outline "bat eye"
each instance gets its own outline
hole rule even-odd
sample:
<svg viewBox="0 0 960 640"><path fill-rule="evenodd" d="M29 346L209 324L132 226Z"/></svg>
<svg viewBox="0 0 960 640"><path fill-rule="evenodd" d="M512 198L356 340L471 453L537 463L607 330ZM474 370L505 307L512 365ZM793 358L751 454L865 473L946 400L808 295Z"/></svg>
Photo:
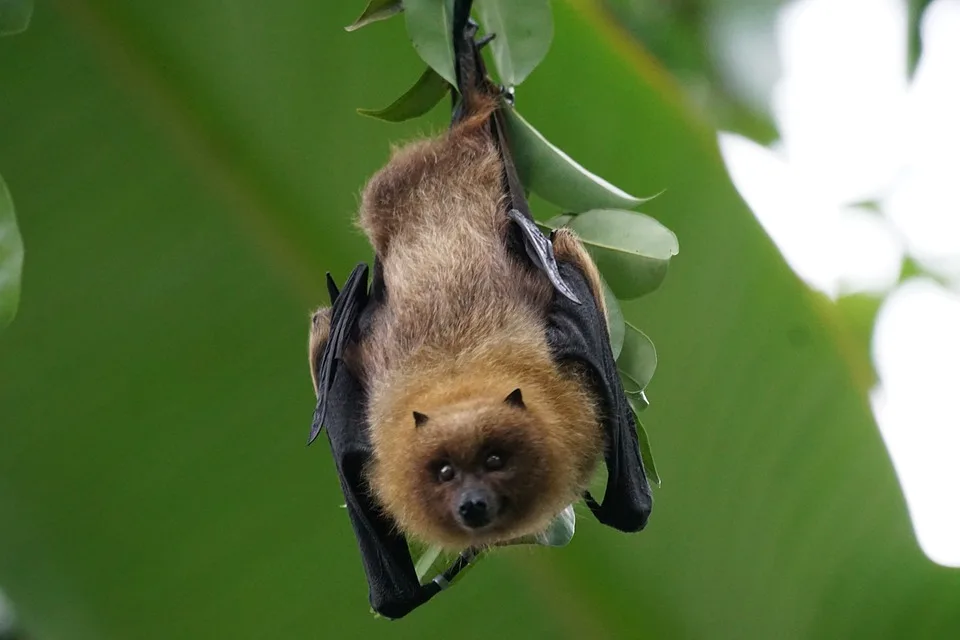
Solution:
<svg viewBox="0 0 960 640"><path fill-rule="evenodd" d="M498 454L494 453L487 456L487 457L484 463L486 470L491 471L496 471L502 469L504 465L502 456Z"/></svg>
<svg viewBox="0 0 960 640"><path fill-rule="evenodd" d="M448 482L454 479L456 472L453 466L448 463L441 466L438 472L438 478L440 482Z"/></svg>

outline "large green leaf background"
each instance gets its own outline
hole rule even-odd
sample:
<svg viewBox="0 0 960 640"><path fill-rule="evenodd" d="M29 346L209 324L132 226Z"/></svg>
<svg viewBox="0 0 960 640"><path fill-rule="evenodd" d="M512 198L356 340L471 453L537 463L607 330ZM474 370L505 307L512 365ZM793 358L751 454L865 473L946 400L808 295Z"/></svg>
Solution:
<svg viewBox="0 0 960 640"><path fill-rule="evenodd" d="M485 561L464 581L400 623L371 618L363 575L326 444L303 448L313 404L305 353L308 309L325 301L322 273L329 268L339 280L370 250L349 222L363 181L388 157L390 143L445 126L446 105L422 121L393 126L356 116L355 107L385 103L408 87L423 69L398 19L345 33L363 3L64 0L38 5L29 31L0 43L0 153L29 253L18 319L0 337L0 582L34 637L47 639L454 637L686 638L957 637L960 632L960 574L926 561L916 544L901 493L849 356L853 355L831 305L803 289L733 190L708 128L696 120L671 80L591 2L554 2L555 34L549 55L518 92L518 107L540 131L584 165L632 193L665 193L641 208L676 232L682 249L661 289L623 309L657 344L659 363L644 416L663 481L647 531L622 535L581 514L575 540L564 549L514 548Z"/></svg>

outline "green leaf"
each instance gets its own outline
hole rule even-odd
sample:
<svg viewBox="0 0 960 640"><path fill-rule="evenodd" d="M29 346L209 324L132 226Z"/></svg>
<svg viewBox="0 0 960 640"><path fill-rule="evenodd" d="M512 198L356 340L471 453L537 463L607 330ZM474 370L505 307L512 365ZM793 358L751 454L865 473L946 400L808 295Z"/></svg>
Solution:
<svg viewBox="0 0 960 640"><path fill-rule="evenodd" d="M576 515L572 504L554 518L545 530L534 536L536 544L553 547L562 547L567 545L573 539L575 532Z"/></svg>
<svg viewBox="0 0 960 640"><path fill-rule="evenodd" d="M19 304L22 268L24 255L24 250L21 237L17 226L13 202L2 176L0 176L0 329L5 328L15 317Z"/></svg>
<svg viewBox="0 0 960 640"><path fill-rule="evenodd" d="M423 582L425 578L437 561L441 554L442 550L440 546L435 545L427 548L419 558L416 563L415 568L417 577L419 581Z"/></svg>
<svg viewBox="0 0 960 640"><path fill-rule="evenodd" d="M573 505L569 505L554 518L543 531L497 544L498 547L504 547L526 545L536 545L554 547L566 546L572 539L575 533L576 516Z"/></svg>
<svg viewBox="0 0 960 640"><path fill-rule="evenodd" d="M628 400L634 413L636 420L640 453L644 468L649 482L658 487L661 485L661 479L657 470L647 432L640 419L639 413L643 410L637 404L637 399L632 396L628 396Z"/></svg>
<svg viewBox="0 0 960 640"><path fill-rule="evenodd" d="M453 12L454 0L404 0L403 4L407 31L415 49L422 60L438 73L452 85L456 87L455 59L453 41Z"/></svg>
<svg viewBox="0 0 960 640"><path fill-rule="evenodd" d="M588 171L551 143L513 108L505 109L507 127L516 166L523 184L546 200L566 210L578 212L601 207L620 207L631 208L645 201L627 193Z"/></svg>
<svg viewBox="0 0 960 640"><path fill-rule="evenodd" d="M645 391L641 390L638 394L633 394L633 401L635 406L639 411L643 411L651 405Z"/></svg>
<svg viewBox="0 0 960 640"><path fill-rule="evenodd" d="M378 110L362 109L357 110L360 114L391 122L400 122L420 116L428 112L448 93L450 86L445 79L438 74L431 68L427 68L413 86L399 98L387 107Z"/></svg>
<svg viewBox="0 0 960 640"><path fill-rule="evenodd" d="M374 22L385 20L403 11L403 5L401 0L370 0L362 14L350 25L344 28L346 31L351 32L361 28Z"/></svg>
<svg viewBox="0 0 960 640"><path fill-rule="evenodd" d="M491 44L494 60L501 82L509 88L521 84L546 55L550 47L553 34L553 23L549 0L477 0L475 6L485 32L497 34Z"/></svg>
<svg viewBox="0 0 960 640"><path fill-rule="evenodd" d="M0 36L17 34L23 32L28 28L33 12L33 0L0 0Z"/></svg>
<svg viewBox="0 0 960 640"><path fill-rule="evenodd" d="M644 391L654 374L657 366L657 353L653 343L645 334L628 321L626 321L623 345L617 364L622 377L629 381L625 388L629 394L634 395Z"/></svg>
<svg viewBox="0 0 960 640"><path fill-rule="evenodd" d="M625 323L621 308L617 299L607 284L602 278L603 293L607 311L607 324L611 347L615 360L619 358L623 348L625 336Z"/></svg>
<svg viewBox="0 0 960 640"><path fill-rule="evenodd" d="M411 555L416 558L415 569L418 580L422 583L430 580L448 569L460 554L443 550L440 546L434 545L427 546L411 543ZM459 573L450 584L451 587L461 581L468 571L474 567L483 557L485 552L480 551L466 568Z"/></svg>
<svg viewBox="0 0 960 640"><path fill-rule="evenodd" d="M575 216L571 214L563 214L554 217L543 224L550 229L554 229L562 227L568 225L570 221L572 221Z"/></svg>
<svg viewBox="0 0 960 640"><path fill-rule="evenodd" d="M640 213L613 209L596 209L578 215L568 224L580 237L616 296L623 300L633 299L649 293L657 289L666 276L670 258L678 253L679 247L676 235L655 219Z"/></svg>

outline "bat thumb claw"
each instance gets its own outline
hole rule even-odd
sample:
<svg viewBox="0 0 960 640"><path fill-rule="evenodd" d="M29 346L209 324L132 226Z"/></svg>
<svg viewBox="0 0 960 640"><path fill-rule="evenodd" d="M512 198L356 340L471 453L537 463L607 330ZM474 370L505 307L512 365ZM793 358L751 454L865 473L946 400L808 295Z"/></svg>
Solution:
<svg viewBox="0 0 960 640"><path fill-rule="evenodd" d="M496 38L497 33L489 33L477 40L476 43L478 50L481 50L492 41Z"/></svg>

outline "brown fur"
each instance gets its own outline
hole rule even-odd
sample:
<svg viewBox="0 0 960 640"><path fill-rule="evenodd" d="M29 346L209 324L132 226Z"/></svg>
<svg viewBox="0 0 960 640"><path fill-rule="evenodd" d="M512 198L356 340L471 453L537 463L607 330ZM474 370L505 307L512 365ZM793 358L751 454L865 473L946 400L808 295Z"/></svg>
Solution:
<svg viewBox="0 0 960 640"><path fill-rule="evenodd" d="M437 139L419 141L396 151L388 164L370 180L363 194L359 223L381 258L387 294L353 362L368 390L367 411L375 457L367 477L377 500L407 535L452 549L497 543L542 530L557 513L580 497L602 454L603 438L594 398L576 371L560 368L551 360L545 333L546 313L555 292L544 275L508 252L500 158L485 124L494 103L477 103L473 116ZM475 531L460 525L455 516L457 494L465 477L478 481L502 497L505 506L489 526ZM559 230L553 238L557 259L573 261L586 273L601 308L604 302L597 269L571 230ZM329 312L322 308L314 314L309 348L312 372L329 332ZM492 473L481 465L491 447L504 454L504 468ZM458 468L457 481L440 482L436 472L446 462ZM523 408L503 401L517 387L522 390ZM416 427L413 411L428 415L426 423Z"/></svg>
<svg viewBox="0 0 960 640"><path fill-rule="evenodd" d="M318 393L317 367L325 345L329 337L331 315L332 309L329 307L316 309L311 317L311 329L309 338L308 349L311 376L315 393Z"/></svg>

